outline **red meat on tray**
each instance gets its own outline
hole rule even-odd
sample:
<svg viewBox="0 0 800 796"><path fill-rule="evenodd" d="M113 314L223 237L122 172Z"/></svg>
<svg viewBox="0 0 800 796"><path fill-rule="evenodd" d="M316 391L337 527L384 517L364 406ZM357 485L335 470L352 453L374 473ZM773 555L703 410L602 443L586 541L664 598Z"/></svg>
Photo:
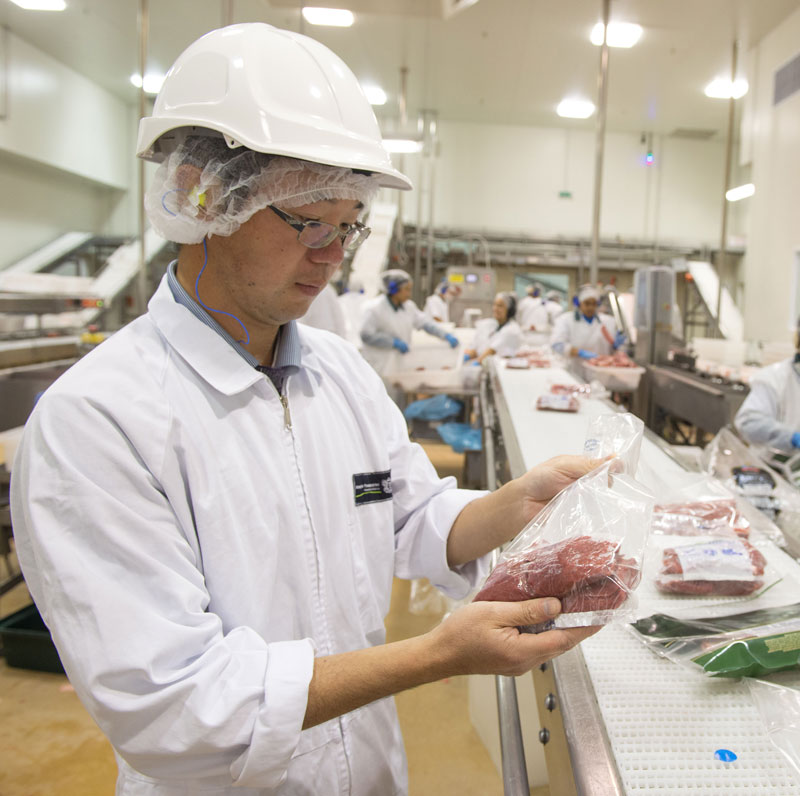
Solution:
<svg viewBox="0 0 800 796"><path fill-rule="evenodd" d="M496 566L474 600L503 601L517 601L552 596L562 599L562 613L570 613L611 609L619 607L639 582L640 568L634 559L620 555L618 545L610 541L593 539L585 535L556 543L537 543L525 551L510 557Z"/></svg>
<svg viewBox="0 0 800 796"><path fill-rule="evenodd" d="M679 535L697 535L722 530L733 530L739 537L748 537L751 523L739 512L734 498L720 498L681 503L661 504L654 506L652 530L664 533Z"/></svg>

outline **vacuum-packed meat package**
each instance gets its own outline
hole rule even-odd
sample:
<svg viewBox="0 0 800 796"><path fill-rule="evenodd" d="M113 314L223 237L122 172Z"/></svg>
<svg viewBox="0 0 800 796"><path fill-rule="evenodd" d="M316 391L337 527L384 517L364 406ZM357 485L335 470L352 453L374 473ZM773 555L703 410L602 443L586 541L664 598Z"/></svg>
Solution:
<svg viewBox="0 0 800 796"><path fill-rule="evenodd" d="M572 395L546 393L537 398L536 405L537 410L543 410L567 412L575 412L579 411L580 406L577 398Z"/></svg>
<svg viewBox="0 0 800 796"><path fill-rule="evenodd" d="M734 596L751 594L764 586L764 581L758 576L763 576L766 560L762 553L743 539L732 537L728 538L715 538L707 541L665 549L662 555L662 567L656 581L657 588L662 592L677 594Z"/></svg>
<svg viewBox="0 0 800 796"><path fill-rule="evenodd" d="M653 496L633 478L643 429L641 421L632 415L612 414L595 418L590 425L589 438L593 449L617 454L560 492L522 531L503 551L498 562L476 596L475 600L516 601L553 596L561 599L562 611L554 623L521 630L534 632L551 627L573 627L604 624L631 618L634 606L631 596L640 580L644 548L651 520ZM616 437L612 440L603 439L610 434Z"/></svg>
<svg viewBox="0 0 800 796"><path fill-rule="evenodd" d="M750 530L750 523L737 508L735 498L724 498L720 497L681 503L655 504L652 531L659 533L682 535L701 535L717 533L725 534L733 532L742 537L748 537Z"/></svg>

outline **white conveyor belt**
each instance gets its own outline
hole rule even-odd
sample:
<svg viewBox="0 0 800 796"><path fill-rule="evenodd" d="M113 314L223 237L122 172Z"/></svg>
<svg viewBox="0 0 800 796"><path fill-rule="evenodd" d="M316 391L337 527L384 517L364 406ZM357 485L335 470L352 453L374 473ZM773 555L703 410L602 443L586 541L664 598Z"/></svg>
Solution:
<svg viewBox="0 0 800 796"><path fill-rule="evenodd" d="M711 678L685 669L648 651L624 626L611 625L580 645L620 781L615 784L605 777L602 761L583 758L574 746L581 741L566 727L579 793L596 794L620 793L619 784L624 794L657 793L661 796L695 794L735 796L800 796L800 779L769 739L744 681ZM575 383L575 378L562 369L511 370L495 360L495 387L508 412L503 432L507 448L516 446L526 469L559 453L581 453L589 419L615 409L604 401L580 398L581 408L577 414L535 410L536 398L554 383ZM742 603L749 608L800 602L800 565L765 538L758 538L754 532L752 540L767 557L767 580L784 579L762 597ZM661 595L652 584L654 569L659 563L659 537L652 537L637 595L642 616L658 611L669 613L685 607L740 602L741 598L698 598ZM685 470L656 443L645 437L640 456L640 479L661 481L646 484L658 494L687 478ZM738 759L728 764L714 758L716 749L732 750ZM582 716L567 716L568 705L564 705L565 723L581 729ZM571 684L559 682L559 691ZM582 766L596 771L577 771Z"/></svg>

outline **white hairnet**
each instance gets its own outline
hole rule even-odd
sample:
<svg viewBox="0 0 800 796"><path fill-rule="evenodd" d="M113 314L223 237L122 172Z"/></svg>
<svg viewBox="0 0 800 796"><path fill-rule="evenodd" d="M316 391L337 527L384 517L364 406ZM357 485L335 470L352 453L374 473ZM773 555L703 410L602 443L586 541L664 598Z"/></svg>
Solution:
<svg viewBox="0 0 800 796"><path fill-rule="evenodd" d="M587 299L593 298L599 302L600 296L600 292L594 285L583 285L578 292L578 301L582 302Z"/></svg>
<svg viewBox="0 0 800 796"><path fill-rule="evenodd" d="M149 219L156 231L168 240L188 244L201 242L206 236L232 234L258 211L273 203L289 209L329 199L353 199L368 207L378 190L380 177L347 169L257 152L243 148L230 149L222 137L211 135L189 135L160 165L145 196L145 208Z"/></svg>
<svg viewBox="0 0 800 796"><path fill-rule="evenodd" d="M499 299L503 301L507 309L507 320L511 320L516 314L517 300L515 294L508 292L500 292L496 294L495 299Z"/></svg>
<svg viewBox="0 0 800 796"><path fill-rule="evenodd" d="M401 269L391 269L384 272L381 276L383 292L392 295L404 284L411 281L411 276L405 271Z"/></svg>
<svg viewBox="0 0 800 796"><path fill-rule="evenodd" d="M548 300L556 302L560 304L562 301L562 297L560 292L556 290L551 290L545 296Z"/></svg>

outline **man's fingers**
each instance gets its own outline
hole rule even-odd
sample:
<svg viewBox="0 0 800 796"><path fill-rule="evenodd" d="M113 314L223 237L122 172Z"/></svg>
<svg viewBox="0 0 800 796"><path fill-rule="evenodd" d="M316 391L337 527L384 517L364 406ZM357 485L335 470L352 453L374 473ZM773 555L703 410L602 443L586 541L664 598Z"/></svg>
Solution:
<svg viewBox="0 0 800 796"><path fill-rule="evenodd" d="M552 598L541 598L510 603L504 603L504 611L501 618L504 624L515 627L535 625L553 620L561 611L561 605L559 599Z"/></svg>

